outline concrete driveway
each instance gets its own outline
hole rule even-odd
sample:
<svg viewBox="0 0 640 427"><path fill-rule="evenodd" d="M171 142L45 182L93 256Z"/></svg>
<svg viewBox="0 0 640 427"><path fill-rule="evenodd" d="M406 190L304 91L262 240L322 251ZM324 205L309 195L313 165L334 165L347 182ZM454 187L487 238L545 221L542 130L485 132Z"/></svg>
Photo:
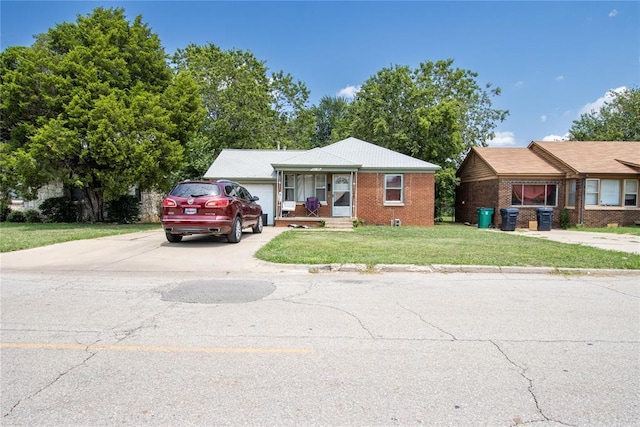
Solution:
<svg viewBox="0 0 640 427"><path fill-rule="evenodd" d="M158 230L69 242L38 248L0 254L0 265L2 269L40 271L145 271L154 272L203 271L253 271L265 264L253 257L257 250L277 235L288 229L280 227L265 227L260 235L245 231L239 244L228 243L225 237L195 236L185 237L181 243L170 243L166 241L163 230L158 225Z"/></svg>
<svg viewBox="0 0 640 427"><path fill-rule="evenodd" d="M576 244L596 247L602 249L619 251L640 254L640 236L628 235L609 233L589 232L558 229L553 229L549 231L541 231L522 229L517 229L515 233L521 235L531 237L546 239L563 243ZM504 232L497 229L491 231Z"/></svg>

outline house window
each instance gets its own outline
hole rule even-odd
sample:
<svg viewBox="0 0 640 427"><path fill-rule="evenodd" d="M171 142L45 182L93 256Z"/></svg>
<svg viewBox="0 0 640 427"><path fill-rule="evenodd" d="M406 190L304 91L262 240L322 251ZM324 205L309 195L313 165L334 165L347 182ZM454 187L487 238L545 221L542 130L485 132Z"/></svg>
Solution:
<svg viewBox="0 0 640 427"><path fill-rule="evenodd" d="M637 206L638 196L638 180L624 180L624 206L630 206L634 207Z"/></svg>
<svg viewBox="0 0 640 427"><path fill-rule="evenodd" d="M578 182L574 179L572 179L567 181L567 194L566 205L572 207L576 205L576 182Z"/></svg>
<svg viewBox="0 0 640 427"><path fill-rule="evenodd" d="M326 175L322 175L319 174L315 175L315 195L318 199L320 201L326 201Z"/></svg>
<svg viewBox="0 0 640 427"><path fill-rule="evenodd" d="M326 202L326 175L320 174L285 174L284 181L284 201L290 201L305 202L308 197L318 197L319 201Z"/></svg>
<svg viewBox="0 0 640 427"><path fill-rule="evenodd" d="M284 177L284 201L295 201L295 175L291 174L286 174Z"/></svg>
<svg viewBox="0 0 640 427"><path fill-rule="evenodd" d="M403 175L385 175L385 202L403 202Z"/></svg>
<svg viewBox="0 0 640 427"><path fill-rule="evenodd" d="M557 202L557 186L554 184L517 184L512 186L512 205L517 206L556 206Z"/></svg>

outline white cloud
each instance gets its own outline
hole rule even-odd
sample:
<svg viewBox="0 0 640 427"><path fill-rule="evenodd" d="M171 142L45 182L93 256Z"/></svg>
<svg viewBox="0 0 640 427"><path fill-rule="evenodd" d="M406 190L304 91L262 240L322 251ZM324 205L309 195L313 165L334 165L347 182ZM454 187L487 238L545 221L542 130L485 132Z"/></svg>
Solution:
<svg viewBox="0 0 640 427"><path fill-rule="evenodd" d="M560 76L556 76L555 79L557 81L561 81L565 80L565 77L562 75L558 75Z"/></svg>
<svg viewBox="0 0 640 427"><path fill-rule="evenodd" d="M614 9L607 15L611 18L615 17L616 15L617 17L618 11L615 9Z"/></svg>
<svg viewBox="0 0 640 427"><path fill-rule="evenodd" d="M543 138L542 141L567 141L569 138L569 133L568 133L563 136L555 135L548 135Z"/></svg>
<svg viewBox="0 0 640 427"><path fill-rule="evenodd" d="M490 140L486 141L488 146L497 147L504 147L511 146L515 145L515 137L513 132L507 131L502 132L496 132L494 138Z"/></svg>
<svg viewBox="0 0 640 427"><path fill-rule="evenodd" d="M354 98L357 93L361 90L361 86L356 86L350 85L344 88L343 88L338 92L337 96L340 97L350 98Z"/></svg>
<svg viewBox="0 0 640 427"><path fill-rule="evenodd" d="M543 123L546 122L547 118L547 116L546 115L542 115L541 117L540 115L540 119Z"/></svg>
<svg viewBox="0 0 640 427"><path fill-rule="evenodd" d="M608 92L603 96L592 102L587 104L580 109L578 116L585 114L590 114L599 111L602 106L607 102L609 102L614 98L614 94L618 94L626 92L627 88L623 86L612 90Z"/></svg>
<svg viewBox="0 0 640 427"><path fill-rule="evenodd" d="M524 86L524 82L522 81L518 81L513 85L517 88L520 88Z"/></svg>

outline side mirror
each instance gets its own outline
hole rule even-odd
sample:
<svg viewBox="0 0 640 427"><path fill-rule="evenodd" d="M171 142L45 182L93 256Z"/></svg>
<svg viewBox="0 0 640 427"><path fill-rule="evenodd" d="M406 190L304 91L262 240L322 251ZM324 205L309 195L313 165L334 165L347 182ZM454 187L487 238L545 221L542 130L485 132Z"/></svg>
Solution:
<svg viewBox="0 0 640 427"><path fill-rule="evenodd" d="M257 196L252 196L251 199L251 201L258 201L259 199L259 197Z"/></svg>

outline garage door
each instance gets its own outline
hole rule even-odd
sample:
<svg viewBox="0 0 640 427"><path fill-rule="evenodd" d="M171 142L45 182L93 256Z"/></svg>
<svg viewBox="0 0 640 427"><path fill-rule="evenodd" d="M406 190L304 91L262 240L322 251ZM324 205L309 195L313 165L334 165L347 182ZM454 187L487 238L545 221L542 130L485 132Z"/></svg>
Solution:
<svg viewBox="0 0 640 427"><path fill-rule="evenodd" d="M243 184L249 191L253 196L258 196L259 200L258 202L261 206L264 214L268 215L268 225L274 225L274 210L275 206L274 193L274 184Z"/></svg>

